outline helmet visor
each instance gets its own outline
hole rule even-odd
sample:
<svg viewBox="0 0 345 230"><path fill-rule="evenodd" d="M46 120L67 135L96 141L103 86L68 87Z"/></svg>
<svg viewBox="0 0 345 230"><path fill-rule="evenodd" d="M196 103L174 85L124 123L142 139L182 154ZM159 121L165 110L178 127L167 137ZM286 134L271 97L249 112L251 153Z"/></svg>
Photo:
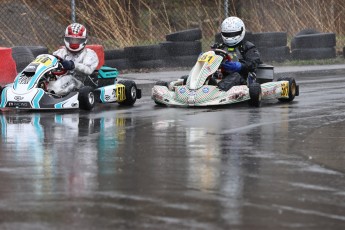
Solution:
<svg viewBox="0 0 345 230"><path fill-rule="evenodd" d="M70 37L65 36L67 37L64 38L67 43L72 44L81 44L85 43L87 38Z"/></svg>
<svg viewBox="0 0 345 230"><path fill-rule="evenodd" d="M221 32L221 33L224 37L229 38L235 37L241 35L243 31L243 26L240 31L232 32Z"/></svg>

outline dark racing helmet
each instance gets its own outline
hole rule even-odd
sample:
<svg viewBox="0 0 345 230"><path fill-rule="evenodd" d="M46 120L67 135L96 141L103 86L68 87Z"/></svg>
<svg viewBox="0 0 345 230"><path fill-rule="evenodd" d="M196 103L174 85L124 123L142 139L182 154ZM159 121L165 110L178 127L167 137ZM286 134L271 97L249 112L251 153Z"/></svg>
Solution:
<svg viewBox="0 0 345 230"><path fill-rule="evenodd" d="M245 35L245 26L243 22L240 18L236 17L228 17L222 22L221 27L221 36L223 40L224 44L228 45L229 46L234 46L241 42L243 39Z"/></svg>
<svg viewBox="0 0 345 230"><path fill-rule="evenodd" d="M87 41L87 33L86 28L82 25L78 23L73 23L67 27L65 31L65 35L64 39L65 45L68 50L72 52L78 52L84 49L86 45Z"/></svg>

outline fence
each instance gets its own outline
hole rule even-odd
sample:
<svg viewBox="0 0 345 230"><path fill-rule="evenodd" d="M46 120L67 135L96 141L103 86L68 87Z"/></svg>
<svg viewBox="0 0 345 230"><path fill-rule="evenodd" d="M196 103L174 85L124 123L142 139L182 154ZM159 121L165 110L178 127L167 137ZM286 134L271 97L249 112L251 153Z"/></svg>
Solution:
<svg viewBox="0 0 345 230"><path fill-rule="evenodd" d="M236 0L146 0L91 0L85 1L63 0L59 1L51 0L0 0L0 46L44 45L52 50L63 44L63 36L65 28L72 21L73 15L77 22L85 24L89 31L89 43L96 43L101 44L107 49L123 48L128 46L156 44L165 40L166 35L173 32L193 28L201 28L203 36L202 41L203 47L210 45L214 40L215 34L219 32L219 25L224 18L224 14L237 15L243 19L248 30L254 32L285 31L290 39L299 31L306 28L312 28L324 32L334 32L337 36L337 50L341 50L344 46L345 22L345 1L341 0ZM71 8L75 2L75 13Z"/></svg>

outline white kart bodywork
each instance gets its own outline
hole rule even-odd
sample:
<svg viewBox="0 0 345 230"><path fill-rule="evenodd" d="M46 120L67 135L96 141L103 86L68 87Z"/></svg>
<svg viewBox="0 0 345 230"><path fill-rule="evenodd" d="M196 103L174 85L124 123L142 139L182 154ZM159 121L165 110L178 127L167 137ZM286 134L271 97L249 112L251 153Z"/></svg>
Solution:
<svg viewBox="0 0 345 230"><path fill-rule="evenodd" d="M158 104L177 106L210 106L231 104L250 100L249 86L245 85L234 86L227 91L222 91L216 85L207 85L208 78L218 70L220 65L223 60L222 56L218 55L213 51L208 51L199 57L196 63L190 72L187 79L186 85L175 85L171 87L168 87L160 85L155 85L152 89L152 99ZM280 98L289 98L289 81L275 81L261 84L261 99ZM183 82L178 80L174 83L181 83Z"/></svg>

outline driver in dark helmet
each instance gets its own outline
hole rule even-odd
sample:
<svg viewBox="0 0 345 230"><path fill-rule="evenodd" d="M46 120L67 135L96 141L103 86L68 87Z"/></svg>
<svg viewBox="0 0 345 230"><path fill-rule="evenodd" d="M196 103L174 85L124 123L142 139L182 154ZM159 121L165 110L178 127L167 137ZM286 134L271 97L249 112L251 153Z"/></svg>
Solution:
<svg viewBox="0 0 345 230"><path fill-rule="evenodd" d="M85 48L87 41L87 32L86 28L82 25L78 23L74 23L66 27L64 39L65 46L54 52L53 55L57 56L61 61L63 68L68 71L64 76L59 78L54 82L50 82L48 87L48 91L52 91L58 95L65 95L75 89L78 89L84 84L76 78L74 76L79 74L84 75L91 75L96 69L98 65L99 61L98 57L95 51L89 48Z"/></svg>
<svg viewBox="0 0 345 230"><path fill-rule="evenodd" d="M222 22L221 27L221 36L224 44L215 44L211 47L221 49L227 52L231 59L230 61L228 60L224 61L221 66L223 75L222 80L218 83L218 87L222 90L227 91L233 86L238 85L243 85L247 84L247 78L248 74L252 72L256 72L257 66L261 63L260 56L258 50L253 43L243 40L245 35L245 26L243 22L240 18L236 17L228 17Z"/></svg>

